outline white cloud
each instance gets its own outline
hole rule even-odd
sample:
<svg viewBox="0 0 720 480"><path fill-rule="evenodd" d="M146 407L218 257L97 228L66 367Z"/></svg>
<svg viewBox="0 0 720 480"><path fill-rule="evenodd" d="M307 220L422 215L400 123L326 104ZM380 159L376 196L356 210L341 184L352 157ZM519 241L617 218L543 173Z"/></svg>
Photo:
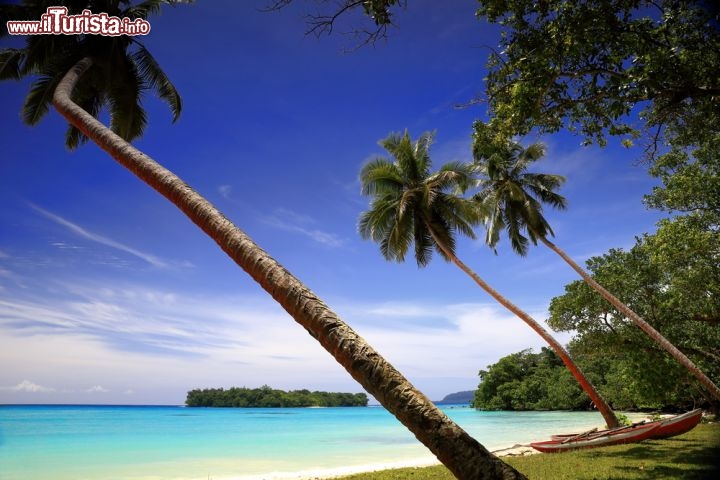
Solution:
<svg viewBox="0 0 720 480"><path fill-rule="evenodd" d="M181 403L186 392L192 388L271 385L277 388L313 388L360 392L360 388L312 337L267 296L200 295L168 292L141 285L65 285L64 300L42 297L0 301L0 364L12 366L12 374L51 382L77 394L67 401L82 401L82 394L106 392L114 402L130 398L136 403ZM420 389L433 398L440 398L451 391L475 388L479 369L523 348L543 346L542 340L524 323L493 304L456 304L424 302L334 302L338 314ZM30 391L33 384L24 382L23 391Z"/></svg>
<svg viewBox="0 0 720 480"><path fill-rule="evenodd" d="M23 380L22 382L14 386L6 387L0 387L0 390L15 392L28 392L32 393L45 392L52 392L56 390L54 388L42 386L28 380Z"/></svg>
<svg viewBox="0 0 720 480"><path fill-rule="evenodd" d="M229 200L233 189L231 185L229 185L225 184L218 187L218 191L222 197Z"/></svg>
<svg viewBox="0 0 720 480"><path fill-rule="evenodd" d="M56 223L66 228L73 233L88 240L128 253L141 259L154 266L164 268L169 266L166 262L155 256L138 250L109 238L91 232L76 224L69 221L62 217L52 213L35 205L30 205L34 210Z"/></svg>
<svg viewBox="0 0 720 480"><path fill-rule="evenodd" d="M274 211L272 215L262 219L263 223L279 229L303 235L308 237L317 242L330 247L336 248L344 245L345 241L337 235L317 229L312 227L316 222L314 219L308 216L297 213L287 209L279 208Z"/></svg>
<svg viewBox="0 0 720 480"><path fill-rule="evenodd" d="M86 390L84 390L88 393L107 393L111 390L109 390L99 385L96 385L92 387Z"/></svg>

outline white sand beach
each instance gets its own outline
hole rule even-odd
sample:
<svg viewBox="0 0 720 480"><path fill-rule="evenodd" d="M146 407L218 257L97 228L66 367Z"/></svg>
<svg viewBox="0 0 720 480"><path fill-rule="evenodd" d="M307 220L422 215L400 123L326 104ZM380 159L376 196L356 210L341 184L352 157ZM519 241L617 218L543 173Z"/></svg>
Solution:
<svg viewBox="0 0 720 480"><path fill-rule="evenodd" d="M326 480L361 473L403 468L418 468L427 467L441 464L435 459L424 458L415 460L405 461L377 463L353 466L301 471L297 472L276 472L259 475L225 477L217 480ZM531 448L529 444L517 444L513 446L493 451L493 453L499 457L510 456L522 456L540 453Z"/></svg>

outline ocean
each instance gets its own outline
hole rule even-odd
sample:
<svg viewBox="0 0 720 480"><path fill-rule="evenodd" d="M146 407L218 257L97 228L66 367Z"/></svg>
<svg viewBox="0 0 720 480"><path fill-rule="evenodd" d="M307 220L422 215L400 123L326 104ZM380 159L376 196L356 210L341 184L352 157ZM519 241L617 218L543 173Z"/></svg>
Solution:
<svg viewBox="0 0 720 480"><path fill-rule="evenodd" d="M289 478L305 472L332 471L342 468L361 470L364 465L432 463L435 458L414 437L410 432L382 407L252 409L226 409L144 406L0 406L0 480L215 480L257 478ZM495 450L546 438L553 433L579 431L602 425L602 417L596 412L483 412L460 406L444 406L444 411L488 449Z"/></svg>

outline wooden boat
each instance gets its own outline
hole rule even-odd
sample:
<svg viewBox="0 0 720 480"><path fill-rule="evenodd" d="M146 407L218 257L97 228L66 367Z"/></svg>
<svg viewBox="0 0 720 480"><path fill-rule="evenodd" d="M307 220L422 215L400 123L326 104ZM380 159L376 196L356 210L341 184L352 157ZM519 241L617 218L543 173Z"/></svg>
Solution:
<svg viewBox="0 0 720 480"><path fill-rule="evenodd" d="M531 447L541 452L548 453L554 453L579 449L590 448L627 443L635 443L650 438L655 430L660 427L660 422L652 422L648 423L638 424L599 431L590 431L562 439L537 442L531 442Z"/></svg>
<svg viewBox="0 0 720 480"><path fill-rule="evenodd" d="M695 427L702 420L702 409L695 409L695 410L679 415L665 419L660 421L660 427L653 432L651 438L656 439L667 438L685 433Z"/></svg>
<svg viewBox="0 0 720 480"><path fill-rule="evenodd" d="M695 410L679 415L671 417L655 422L650 422L659 424L659 428L653 431L651 438L658 439L667 438L685 433L695 427L702 420L702 409L695 409ZM551 436L551 440L563 440L583 434L560 434ZM594 429L584 434L594 433L598 429ZM647 424L649 423L641 422L634 425Z"/></svg>

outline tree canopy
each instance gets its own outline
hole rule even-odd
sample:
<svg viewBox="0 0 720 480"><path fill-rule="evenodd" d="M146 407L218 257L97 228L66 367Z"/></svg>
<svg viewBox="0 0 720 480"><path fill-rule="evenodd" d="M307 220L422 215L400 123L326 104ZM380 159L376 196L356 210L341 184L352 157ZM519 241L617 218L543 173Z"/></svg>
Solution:
<svg viewBox="0 0 720 480"><path fill-rule="evenodd" d="M473 401L473 407L485 410L561 410L588 409L591 405L590 399L583 391L559 358L551 349L543 347L538 354L529 349L506 356L479 372L480 382Z"/></svg>
<svg viewBox="0 0 720 480"><path fill-rule="evenodd" d="M601 0L590 2L575 0L479 0L478 16L501 25L503 29L498 52L490 54L486 93L494 127L508 135L523 135L535 128L542 132L555 132L563 128L580 133L590 142L604 144L606 135L623 135L627 141L649 128L658 133L664 129L674 138L687 128L717 129L717 110L720 99L720 37L718 33L718 11L711 3L692 0ZM715 119L712 126L706 123L708 115Z"/></svg>
<svg viewBox="0 0 720 480"><path fill-rule="evenodd" d="M196 389L189 391L185 402L188 407L234 407L238 408L255 407L275 408L286 407L332 407L367 406L368 398L365 393L350 393L311 391L306 389L289 391L277 390L265 385L259 388L233 387L226 390L222 388L214 389Z"/></svg>
<svg viewBox="0 0 720 480"><path fill-rule="evenodd" d="M641 236L630 250L612 249L607 254L589 259L588 266L594 278L613 290L617 296L642 316L690 358L716 383L720 380L720 249L720 235L699 215L689 215L661 221L657 233ZM616 408L641 407L686 406L691 407L697 403L715 405L715 401L693 381L692 377L613 308L593 293L585 283L578 281L565 286L565 294L551 300L549 323L554 330L577 332L569 348L582 364L604 365L604 380L597 386Z"/></svg>

